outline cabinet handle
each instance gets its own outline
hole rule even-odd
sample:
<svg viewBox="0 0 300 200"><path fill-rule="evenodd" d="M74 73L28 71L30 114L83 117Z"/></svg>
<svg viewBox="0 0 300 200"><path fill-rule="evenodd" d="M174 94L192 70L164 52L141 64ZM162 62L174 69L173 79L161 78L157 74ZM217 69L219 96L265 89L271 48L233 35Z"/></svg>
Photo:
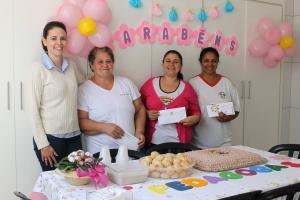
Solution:
<svg viewBox="0 0 300 200"><path fill-rule="evenodd" d="M251 80L249 80L248 83L249 87L248 88L248 99L251 99Z"/></svg>
<svg viewBox="0 0 300 200"><path fill-rule="evenodd" d="M20 84L20 110L23 110L23 85L21 81Z"/></svg>
<svg viewBox="0 0 300 200"><path fill-rule="evenodd" d="M245 83L243 79L241 82L242 91L241 95L241 99L244 99L245 95Z"/></svg>
<svg viewBox="0 0 300 200"><path fill-rule="evenodd" d="M10 83L8 80L7 85L7 110L10 110Z"/></svg>

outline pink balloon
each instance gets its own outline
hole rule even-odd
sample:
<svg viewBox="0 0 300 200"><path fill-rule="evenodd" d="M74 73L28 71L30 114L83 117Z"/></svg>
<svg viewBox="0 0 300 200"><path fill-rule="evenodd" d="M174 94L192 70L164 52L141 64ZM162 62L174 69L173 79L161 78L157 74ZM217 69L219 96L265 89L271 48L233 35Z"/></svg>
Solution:
<svg viewBox="0 0 300 200"><path fill-rule="evenodd" d="M269 51L267 57L268 57L274 61L277 62L281 61L282 57L284 56L284 52L282 48L278 45L274 45L276 46L272 46Z"/></svg>
<svg viewBox="0 0 300 200"><path fill-rule="evenodd" d="M110 9L109 10L108 8L107 13L101 20L98 21L101 22L103 24L107 25L111 22L112 18L112 13Z"/></svg>
<svg viewBox="0 0 300 200"><path fill-rule="evenodd" d="M265 66L273 68L274 67L279 63L278 61L274 61L273 59L268 56L266 56L263 58L263 62Z"/></svg>
<svg viewBox="0 0 300 200"><path fill-rule="evenodd" d="M89 41L94 45L98 47L100 47L107 46L107 45L109 42L111 37L111 33L108 27L105 25L99 23L98 25L97 23L97 28L96 33L90 36L88 36Z"/></svg>
<svg viewBox="0 0 300 200"><path fill-rule="evenodd" d="M64 3L66 4L61 4L63 5L59 8L57 16L66 26L75 27L76 27L78 22L82 16L81 11L78 7L71 4L70 4Z"/></svg>
<svg viewBox="0 0 300 200"><path fill-rule="evenodd" d="M259 34L263 37L264 37L264 34L268 31L275 28L275 26L272 20L269 18L263 17L265 18L261 18L258 22L257 27L256 27Z"/></svg>
<svg viewBox="0 0 300 200"><path fill-rule="evenodd" d="M296 50L294 46L292 46L292 47L284 49L284 51L285 55L289 57L293 57L296 53Z"/></svg>
<svg viewBox="0 0 300 200"><path fill-rule="evenodd" d="M114 46L114 42L113 44L114 40L113 36L111 36L111 37L108 44L106 45L114 51L115 47Z"/></svg>
<svg viewBox="0 0 300 200"><path fill-rule="evenodd" d="M86 43L87 39L86 37L79 33L77 29L76 28L72 30L68 36L67 51L72 54L76 55L80 53L83 48L85 43Z"/></svg>
<svg viewBox="0 0 300 200"><path fill-rule="evenodd" d="M106 2L107 1L99 0L86 0L86 2L83 7L83 15L86 17L88 17L101 22L101 19L105 18L109 13L110 10Z"/></svg>
<svg viewBox="0 0 300 200"><path fill-rule="evenodd" d="M279 26L279 27L281 34L281 36L290 35L292 35L293 31L293 28L291 24L289 23L284 23Z"/></svg>
<svg viewBox="0 0 300 200"><path fill-rule="evenodd" d="M273 45L279 44L281 36L281 33L279 29L274 27L275 28L266 31L264 35L265 40L270 44Z"/></svg>
<svg viewBox="0 0 300 200"><path fill-rule="evenodd" d="M270 45L264 40L260 38L257 38L252 41L251 42L248 48L248 50L251 55L255 57L262 57L266 55L270 47Z"/></svg>
<svg viewBox="0 0 300 200"><path fill-rule="evenodd" d="M63 2L67 3L72 4L78 7L78 8L82 8L83 4L84 6L85 0L66 0Z"/></svg>
<svg viewBox="0 0 300 200"><path fill-rule="evenodd" d="M87 57L89 53L95 46L88 40L87 40L84 46L79 54L80 57L87 58Z"/></svg>

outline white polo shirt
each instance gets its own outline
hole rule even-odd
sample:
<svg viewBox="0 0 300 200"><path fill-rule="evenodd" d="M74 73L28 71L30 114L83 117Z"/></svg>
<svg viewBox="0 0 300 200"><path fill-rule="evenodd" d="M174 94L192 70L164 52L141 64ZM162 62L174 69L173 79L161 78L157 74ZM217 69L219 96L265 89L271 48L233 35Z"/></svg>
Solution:
<svg viewBox="0 0 300 200"><path fill-rule="evenodd" d="M208 117L207 109L206 106L210 104L228 102L233 102L234 110L239 112L240 108L240 104L238 95L237 91L234 87L229 79L225 77L221 77L219 81L214 85L210 85L206 82L199 76L197 76L189 80L190 83L194 89L198 97L199 104L202 112L202 118L199 124L194 127L194 131L193 135L192 144L199 147L204 148L224 146L228 146L231 145L232 138L231 136L231 132L228 127L230 122L219 122L216 118L212 118Z"/></svg>
<svg viewBox="0 0 300 200"><path fill-rule="evenodd" d="M89 119L99 122L113 123L121 127L126 132L134 134L135 132L134 115L135 117L135 108L133 104L133 101L139 98L140 94L137 87L133 84L134 83L125 77L115 76L114 79L114 84L111 90L107 90L97 85L89 80L87 81L79 87L78 104L78 109L89 113ZM115 139L108 135L103 133L99 133L98 135L84 135L84 139L86 147L89 152L94 153L99 152L102 146L106 145L110 148L118 148L118 144L116 143Z"/></svg>

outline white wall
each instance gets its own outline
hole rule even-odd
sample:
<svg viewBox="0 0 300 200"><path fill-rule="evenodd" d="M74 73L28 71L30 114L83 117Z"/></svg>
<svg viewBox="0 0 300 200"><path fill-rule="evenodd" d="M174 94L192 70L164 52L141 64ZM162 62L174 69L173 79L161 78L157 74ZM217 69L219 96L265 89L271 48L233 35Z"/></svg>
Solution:
<svg viewBox="0 0 300 200"><path fill-rule="evenodd" d="M292 61L291 78L291 96L290 117L290 143L300 143L300 125L299 121L300 117L300 67L300 1L298 0L294 0L294 13L292 14L293 18L294 28L294 37L296 41L297 53L295 57L294 57Z"/></svg>

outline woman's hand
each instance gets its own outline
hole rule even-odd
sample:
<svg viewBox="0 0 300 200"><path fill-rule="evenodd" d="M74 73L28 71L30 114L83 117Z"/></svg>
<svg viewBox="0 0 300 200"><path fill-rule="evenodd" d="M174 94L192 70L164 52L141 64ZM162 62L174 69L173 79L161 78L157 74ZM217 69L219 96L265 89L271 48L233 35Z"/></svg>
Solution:
<svg viewBox="0 0 300 200"><path fill-rule="evenodd" d="M116 125L117 124L111 123L105 123L103 124L104 126L104 132L115 139L118 139L122 137L124 133L123 129Z"/></svg>
<svg viewBox="0 0 300 200"><path fill-rule="evenodd" d="M185 126L191 126L195 125L200 121L201 117L197 115L193 115L195 116L189 116L179 122L180 123Z"/></svg>
<svg viewBox="0 0 300 200"><path fill-rule="evenodd" d="M227 122L232 120L236 118L238 114L232 115L227 115L222 112L220 112L218 117L217 118L218 121L221 122Z"/></svg>
<svg viewBox="0 0 300 200"><path fill-rule="evenodd" d="M54 157L58 156L58 155L54 149L49 145L45 147L40 150L41 152L41 156L42 160L45 164L46 166L50 165L51 167L55 167L54 166L57 162L56 158Z"/></svg>
<svg viewBox="0 0 300 200"><path fill-rule="evenodd" d="M145 143L145 138L144 134L140 133L136 133L135 135L136 139L137 137L139 141L138 144L140 150L144 145Z"/></svg>
<svg viewBox="0 0 300 200"><path fill-rule="evenodd" d="M147 117L151 120L157 120L159 115L159 111L153 110L147 110Z"/></svg>

